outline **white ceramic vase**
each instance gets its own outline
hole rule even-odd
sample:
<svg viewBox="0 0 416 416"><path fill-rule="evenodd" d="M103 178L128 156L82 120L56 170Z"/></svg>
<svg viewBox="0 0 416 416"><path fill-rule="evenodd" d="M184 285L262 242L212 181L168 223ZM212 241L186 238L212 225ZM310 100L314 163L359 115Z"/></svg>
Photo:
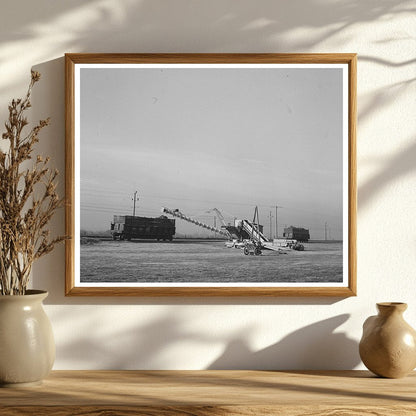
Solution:
<svg viewBox="0 0 416 416"><path fill-rule="evenodd" d="M48 295L47 291L33 290L28 290L25 295L13 295L0 296L0 386L5 387L21 386L39 384L49 373L52 368L55 358L55 346L51 323L44 310L42 302Z"/></svg>

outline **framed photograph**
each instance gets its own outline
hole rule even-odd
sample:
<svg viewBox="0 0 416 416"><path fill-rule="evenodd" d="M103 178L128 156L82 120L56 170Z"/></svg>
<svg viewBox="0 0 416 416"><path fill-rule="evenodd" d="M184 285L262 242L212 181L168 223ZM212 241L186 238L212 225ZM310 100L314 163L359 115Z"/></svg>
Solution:
<svg viewBox="0 0 416 416"><path fill-rule="evenodd" d="M66 295L98 296L355 296L356 290L356 54L66 54L66 231L70 238L66 244Z"/></svg>

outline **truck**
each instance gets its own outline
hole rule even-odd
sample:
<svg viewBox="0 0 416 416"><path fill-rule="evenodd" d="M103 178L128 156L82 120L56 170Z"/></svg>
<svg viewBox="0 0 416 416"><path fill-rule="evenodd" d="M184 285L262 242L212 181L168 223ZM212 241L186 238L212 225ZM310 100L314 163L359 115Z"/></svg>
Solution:
<svg viewBox="0 0 416 416"><path fill-rule="evenodd" d="M284 229L283 237L287 239L294 239L300 242L308 242L310 238L310 236L309 229L307 229L299 227L290 226L285 228Z"/></svg>
<svg viewBox="0 0 416 416"><path fill-rule="evenodd" d="M176 230L174 219L170 219L163 215L159 217L152 218L148 217L134 216L125 215L125 216L114 215L113 221L110 227L111 233L113 240L127 240L129 241L133 239L153 239L167 241L172 241Z"/></svg>

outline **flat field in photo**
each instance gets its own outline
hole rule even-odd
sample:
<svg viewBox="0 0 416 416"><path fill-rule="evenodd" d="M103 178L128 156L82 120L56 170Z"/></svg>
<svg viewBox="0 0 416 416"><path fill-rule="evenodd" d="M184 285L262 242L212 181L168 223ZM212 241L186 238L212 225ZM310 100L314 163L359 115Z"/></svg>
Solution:
<svg viewBox="0 0 416 416"><path fill-rule="evenodd" d="M170 283L173 287L175 283L257 283L266 282L277 283L281 282L296 283L330 282L335 283L342 282L342 242L314 242L304 243L305 251L289 251L285 254L264 250L260 256L244 255L243 250L225 247L224 241L195 240L166 242L144 241L98 241L81 245L81 282L105 282Z"/></svg>

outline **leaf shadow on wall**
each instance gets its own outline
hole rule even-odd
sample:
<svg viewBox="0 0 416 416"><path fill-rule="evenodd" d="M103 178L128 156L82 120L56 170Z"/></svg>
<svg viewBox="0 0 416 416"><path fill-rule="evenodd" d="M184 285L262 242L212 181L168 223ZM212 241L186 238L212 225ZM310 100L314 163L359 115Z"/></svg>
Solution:
<svg viewBox="0 0 416 416"><path fill-rule="evenodd" d="M83 327L71 328L72 340L66 343L61 336L57 348L57 358L62 365L68 362L77 363L77 368L89 369L93 368L108 369L142 369L167 368L172 365L172 356L185 349L195 352L195 356L189 351L186 357L180 353L174 365L181 366L181 360L186 360L186 365L192 368L195 362L201 362L200 354L202 350L207 356L202 362L214 359L210 364L202 365L205 369L216 369L301 370L350 369L359 364L358 343L343 332L334 332L349 319L350 314L343 314L311 324L293 332L274 344L256 351L249 347L250 339L255 327L240 328L237 333L228 337L205 332L203 329L191 329L171 313L166 313L141 325L141 316L137 315L137 325L128 329L119 325L115 332L111 332L111 337L107 336L108 329L94 323L94 316L87 322L79 323ZM74 317L62 311L62 316L55 317L63 324L67 320L67 329L73 325ZM223 352L216 359L211 347L207 350L207 346L220 344L225 346ZM199 348L190 348L194 343Z"/></svg>
<svg viewBox="0 0 416 416"><path fill-rule="evenodd" d="M393 182L416 170L416 137L414 137L407 146L395 154L388 157L381 161L374 158L371 163L380 165L378 171L374 174L368 180L358 187L358 209L365 208L388 184ZM358 126L371 122L371 118L377 113L387 108L396 102L400 97L408 92L409 88L413 88L416 81L416 77L412 77L389 85L372 92L371 96L367 103L359 108L358 117ZM416 59L410 59L400 62L373 56L358 55L358 61L360 65L366 62L375 65L386 66L390 70L394 70L395 68L414 67ZM403 140L403 137L379 137L381 143L398 139ZM414 128L416 124L413 123L413 128L409 126L411 134L414 134ZM381 42L392 42L392 39L386 39Z"/></svg>
<svg viewBox="0 0 416 416"><path fill-rule="evenodd" d="M365 207L379 193L390 183L395 181L404 176L416 170L416 138L409 146L392 156L386 161L383 163L378 172L358 188L358 195L359 207Z"/></svg>
<svg viewBox="0 0 416 416"><path fill-rule="evenodd" d="M220 0L207 2L188 0L175 0L175 7L166 7L165 0L144 1L128 0L117 2L101 0L58 2L47 0L38 0L35 7L21 7L20 2L10 2L0 17L0 47L5 44L7 52L2 59L0 53L0 65L14 60L27 67L36 63L36 57L59 56L64 52L142 52L268 52L307 52L332 38L342 46L351 34L343 35L347 30L354 26L391 18L396 15L410 14L415 12L409 0L378 0L352 0L348 2L339 2L335 8L330 1L307 0L294 0L290 2L280 0L238 1L238 8L233 2ZM18 79L7 79L7 83L0 85L0 96L12 85L20 83ZM14 50L8 46L17 43L18 47Z"/></svg>
<svg viewBox="0 0 416 416"><path fill-rule="evenodd" d="M108 322L109 328L103 327L100 319L92 314L90 321L81 323L82 327L74 328L70 342L62 341L62 337L57 340L61 341L57 345L57 359L62 363L76 363L77 367L83 369L109 369L120 370L165 368L169 366L172 361L171 349L181 344L196 342L209 344L214 341L214 337L205 334L201 331L191 330L183 327L180 320L171 313L167 313L141 324L143 318L138 312L135 326L124 327L120 322L114 327L114 322ZM57 314L56 318L60 323L60 327L67 320L73 322L75 316L70 317L63 312L61 317Z"/></svg>
<svg viewBox="0 0 416 416"><path fill-rule="evenodd" d="M338 327L348 320L350 314L343 314L320 321L297 330L288 335L278 342L261 350L253 351L249 346L247 339L243 338L236 338L228 343L222 355L209 365L207 369L291 369L316 370L353 368L360 363L358 351L358 343L341 332L334 332Z"/></svg>

